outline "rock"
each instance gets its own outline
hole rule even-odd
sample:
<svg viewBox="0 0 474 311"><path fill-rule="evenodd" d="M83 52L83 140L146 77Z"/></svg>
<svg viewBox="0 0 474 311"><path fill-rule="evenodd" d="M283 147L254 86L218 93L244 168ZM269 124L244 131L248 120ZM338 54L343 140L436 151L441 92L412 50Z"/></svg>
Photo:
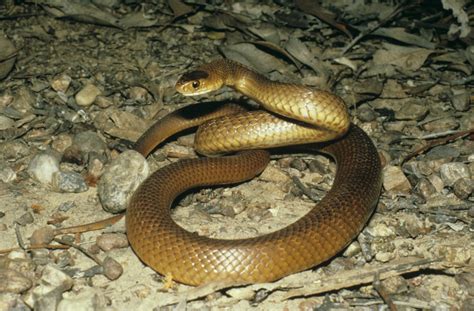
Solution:
<svg viewBox="0 0 474 311"><path fill-rule="evenodd" d="M2 115L0 115L0 130L6 130L11 128L15 126L15 122L12 119Z"/></svg>
<svg viewBox="0 0 474 311"><path fill-rule="evenodd" d="M443 132L445 131L457 129L459 127L459 123L458 122L455 118L451 117L445 117L447 118L438 119L424 124L423 127L426 130L430 132Z"/></svg>
<svg viewBox="0 0 474 311"><path fill-rule="evenodd" d="M389 261L395 258L395 254L390 252L377 252L375 255L375 260L379 261L380 262L384 262L384 263Z"/></svg>
<svg viewBox="0 0 474 311"><path fill-rule="evenodd" d="M11 293L5 292L0 292L0 310L13 311L29 311L31 310L23 301L22 297L18 294Z"/></svg>
<svg viewBox="0 0 474 311"><path fill-rule="evenodd" d="M56 310L58 304L62 297L62 293L70 289L74 283L72 278L57 268L52 264L47 264L43 270L39 286L35 287L32 292L32 300L28 303L33 304L35 310Z"/></svg>
<svg viewBox="0 0 474 311"><path fill-rule="evenodd" d="M51 227L41 227L43 228L36 229L33 233L30 238L30 241L31 245L49 244L54 238L54 236L55 238L54 231Z"/></svg>
<svg viewBox="0 0 474 311"><path fill-rule="evenodd" d="M469 92L468 92L464 90L460 93L452 96L451 98L451 102L455 110L463 112L468 110L470 106L471 101Z"/></svg>
<svg viewBox="0 0 474 311"><path fill-rule="evenodd" d="M396 111L395 114L395 119L400 120L413 120L420 121L426 116L428 112L428 108L424 105L415 101L407 101L401 106L400 110Z"/></svg>
<svg viewBox="0 0 474 311"><path fill-rule="evenodd" d="M450 146L444 145L440 146L437 146L428 151L425 157L425 160L434 160L447 158L449 159L453 159L459 157L460 153L460 151L456 148Z"/></svg>
<svg viewBox="0 0 474 311"><path fill-rule="evenodd" d="M62 133L57 136L54 139L51 146L56 151L60 153L64 153L66 149L72 145L73 141L73 139L71 135L63 133Z"/></svg>
<svg viewBox="0 0 474 311"><path fill-rule="evenodd" d="M17 50L13 43L4 35L2 30L2 32L0 35L0 81L7 77L14 65L16 60L16 54Z"/></svg>
<svg viewBox="0 0 474 311"><path fill-rule="evenodd" d="M277 168L272 165L268 165L264 170L260 176L259 178L262 180L267 181L278 183L282 183L289 182L291 179L287 174L278 168Z"/></svg>
<svg viewBox="0 0 474 311"><path fill-rule="evenodd" d="M58 92L66 93L72 81L72 78L66 74L61 74L53 79L51 83L51 85L52 89Z"/></svg>
<svg viewBox="0 0 474 311"><path fill-rule="evenodd" d="M107 301L103 294L99 290L89 287L87 287L78 292L69 292L64 295L65 296L59 303L56 310L59 311L94 310L106 310L107 305Z"/></svg>
<svg viewBox="0 0 474 311"><path fill-rule="evenodd" d="M305 161L299 158L296 158L290 162L290 167L298 170L299 171L303 171L308 167Z"/></svg>
<svg viewBox="0 0 474 311"><path fill-rule="evenodd" d="M59 172L59 159L54 155L50 152L41 152L33 157L33 158L30 162L27 170L30 176L41 183L49 186L52 182L54 173Z"/></svg>
<svg viewBox="0 0 474 311"><path fill-rule="evenodd" d="M99 181L98 185L98 195L104 209L112 213L118 213L124 210L127 206L129 199L136 189L149 175L149 167L144 157L139 153L132 150L124 152L106 166L104 172Z"/></svg>
<svg viewBox="0 0 474 311"><path fill-rule="evenodd" d="M31 224L34 222L34 218L31 212L26 212L28 213L25 213L16 219L16 223L17 223L22 226L29 225L27 224Z"/></svg>
<svg viewBox="0 0 474 311"><path fill-rule="evenodd" d="M147 100L148 92L145 88L136 86L134 87L130 87L128 90L128 97L133 100L139 102L146 102Z"/></svg>
<svg viewBox="0 0 474 311"><path fill-rule="evenodd" d="M117 261L112 258L108 256L103 260L102 266L104 270L104 275L110 280L115 280L117 279L122 275L123 271L123 267Z"/></svg>
<svg viewBox="0 0 474 311"><path fill-rule="evenodd" d="M96 97L102 93L100 89L96 86L92 84L88 84L82 88L75 96L76 103L80 106L89 106L95 101Z"/></svg>
<svg viewBox="0 0 474 311"><path fill-rule="evenodd" d="M5 182L3 183L8 183L15 180L17 177L16 173L7 163L7 162L0 160L0 181Z"/></svg>
<svg viewBox="0 0 474 311"><path fill-rule="evenodd" d="M16 140L14 141L8 141L0 144L0 159L5 160L15 160L26 156L30 154L30 149L25 143L21 141Z"/></svg>
<svg viewBox="0 0 474 311"><path fill-rule="evenodd" d="M74 137L71 145L64 151L63 160L64 161L80 164L86 163L91 158L99 158L104 164L107 160L108 150L107 145L104 141L96 132L90 131L86 131L76 134Z"/></svg>
<svg viewBox="0 0 474 311"><path fill-rule="evenodd" d="M108 233L101 235L97 237L96 242L99 247L104 251L108 251L117 248L124 248L128 246L128 240L126 235L125 234L113 233L106 234Z"/></svg>
<svg viewBox="0 0 474 311"><path fill-rule="evenodd" d="M407 178L403 172L400 167L388 165L383 170L383 185L386 191L408 192L411 190L411 186Z"/></svg>
<svg viewBox="0 0 474 311"><path fill-rule="evenodd" d="M367 231L371 236L376 237L392 237L396 235L393 229L387 226L387 225L383 223L379 223L375 225L367 228Z"/></svg>
<svg viewBox="0 0 474 311"><path fill-rule="evenodd" d="M67 202L62 202L58 207L58 211L62 212L66 212L70 210L71 209L76 207L76 203L73 201L65 201Z"/></svg>
<svg viewBox="0 0 474 311"><path fill-rule="evenodd" d="M88 187L83 177L79 173L73 172L60 172L53 173L52 185L53 189L59 192L70 193L78 193L87 191Z"/></svg>
<svg viewBox="0 0 474 311"><path fill-rule="evenodd" d="M441 193L444 187L444 184L442 180L438 175L434 174L431 175L427 177L430 182L435 188L438 193Z"/></svg>
<svg viewBox="0 0 474 311"><path fill-rule="evenodd" d="M53 265L46 265L42 272L41 281L41 285L47 286L51 289L59 289L63 292L69 290L72 286L74 282L72 278L65 273L60 270Z"/></svg>
<svg viewBox="0 0 474 311"><path fill-rule="evenodd" d="M425 178L422 178L418 183L416 187L420 195L426 200L427 200L437 193L437 190L429 180Z"/></svg>
<svg viewBox="0 0 474 311"><path fill-rule="evenodd" d="M376 114L373 110L372 108L367 105L363 105L357 109L357 117L360 121L365 122L370 122L376 119Z"/></svg>
<svg viewBox="0 0 474 311"><path fill-rule="evenodd" d="M19 294L24 292L29 289L32 285L32 281L24 276L24 275L14 270L10 269L0 268L0 280L2 280L0 283L0 293L6 292Z"/></svg>
<svg viewBox="0 0 474 311"><path fill-rule="evenodd" d="M464 178L459 178L453 185L453 190L456 196L461 199L467 199L473 193L474 189L474 183L472 180Z"/></svg>
<svg viewBox="0 0 474 311"><path fill-rule="evenodd" d="M471 176L469 168L466 164L459 162L453 162L449 163L446 163L440 166L440 174L441 178L446 186L453 186L455 182L459 179L463 178L467 179L471 179Z"/></svg>

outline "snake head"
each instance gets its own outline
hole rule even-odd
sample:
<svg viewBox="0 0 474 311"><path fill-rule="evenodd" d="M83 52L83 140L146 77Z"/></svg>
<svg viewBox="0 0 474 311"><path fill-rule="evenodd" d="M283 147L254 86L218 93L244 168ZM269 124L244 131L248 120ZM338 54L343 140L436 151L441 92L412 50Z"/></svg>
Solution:
<svg viewBox="0 0 474 311"><path fill-rule="evenodd" d="M204 68L199 68L192 71L186 73L181 76L176 83L175 87L177 91L183 95L187 96L191 96L205 94L217 90L223 86L223 80L217 73L212 70L208 70Z"/></svg>

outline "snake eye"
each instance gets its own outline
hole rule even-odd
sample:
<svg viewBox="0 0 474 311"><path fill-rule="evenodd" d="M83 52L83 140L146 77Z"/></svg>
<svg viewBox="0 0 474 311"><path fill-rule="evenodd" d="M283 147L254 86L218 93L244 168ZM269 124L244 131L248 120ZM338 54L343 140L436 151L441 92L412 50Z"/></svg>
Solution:
<svg viewBox="0 0 474 311"><path fill-rule="evenodd" d="M200 82L198 81L194 81L192 82L192 86L195 90L196 89L200 86Z"/></svg>

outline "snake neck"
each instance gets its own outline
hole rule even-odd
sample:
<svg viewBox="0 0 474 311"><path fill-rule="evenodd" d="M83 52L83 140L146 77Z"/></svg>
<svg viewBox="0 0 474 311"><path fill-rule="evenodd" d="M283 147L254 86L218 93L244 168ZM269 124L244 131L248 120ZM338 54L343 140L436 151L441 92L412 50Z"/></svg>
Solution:
<svg viewBox="0 0 474 311"><path fill-rule="evenodd" d="M219 72L216 72L222 80L224 85L232 88L246 96L262 104L266 104L265 99L262 95L264 87L271 83L278 83L268 79L262 75L243 65L234 61L226 59L214 61L213 64L213 68L218 68ZM214 66L218 63L218 66Z"/></svg>

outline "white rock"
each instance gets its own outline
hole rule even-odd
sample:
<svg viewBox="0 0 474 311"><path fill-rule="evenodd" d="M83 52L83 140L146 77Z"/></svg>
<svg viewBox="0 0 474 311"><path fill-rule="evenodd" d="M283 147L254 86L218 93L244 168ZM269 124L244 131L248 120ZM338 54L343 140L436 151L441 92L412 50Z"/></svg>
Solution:
<svg viewBox="0 0 474 311"><path fill-rule="evenodd" d="M454 162L450 163L446 163L440 166L440 174L441 178L446 186L452 186L458 179L463 178L470 179L471 177L470 171L468 166L466 164L459 162Z"/></svg>
<svg viewBox="0 0 474 311"><path fill-rule="evenodd" d="M400 167L396 166L387 165L383 170L383 185L385 190L389 191L408 192L411 190L411 186L408 180L403 172Z"/></svg>
<svg viewBox="0 0 474 311"><path fill-rule="evenodd" d="M92 288L86 288L77 293L72 293L72 292L65 294L65 298L58 303L57 311L71 311L82 310L86 311L103 310L106 306L107 302L105 297L99 291Z"/></svg>
<svg viewBox="0 0 474 311"><path fill-rule="evenodd" d="M131 196L141 183L148 177L150 170L145 158L139 153L133 150L128 150L121 154L105 167L104 172L97 186L99 198L104 209L110 212L115 213L123 211L126 207Z"/></svg>
<svg viewBox="0 0 474 311"><path fill-rule="evenodd" d="M101 90L99 88L92 84L88 84L78 92L75 96L76 103L81 106L90 106L95 100L97 96L101 94Z"/></svg>
<svg viewBox="0 0 474 311"><path fill-rule="evenodd" d="M53 174L59 171L59 159L50 153L46 152L42 152L34 156L29 165L27 170L30 176L40 182L47 185L51 184L53 178Z"/></svg>

